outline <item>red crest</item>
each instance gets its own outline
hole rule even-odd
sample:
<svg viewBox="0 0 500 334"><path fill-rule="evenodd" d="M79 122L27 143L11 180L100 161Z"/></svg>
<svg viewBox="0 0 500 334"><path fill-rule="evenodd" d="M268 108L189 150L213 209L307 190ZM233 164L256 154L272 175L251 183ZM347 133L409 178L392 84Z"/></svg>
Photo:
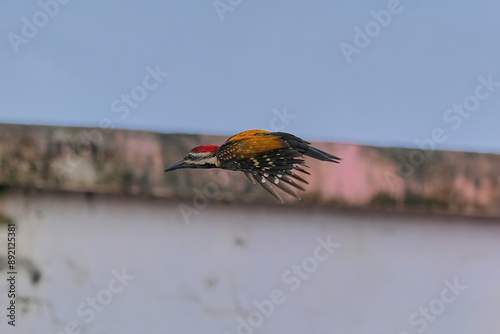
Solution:
<svg viewBox="0 0 500 334"><path fill-rule="evenodd" d="M204 146L199 146L192 149L191 152L200 153L204 152L208 152L212 153L218 150L218 146L210 145L202 145Z"/></svg>

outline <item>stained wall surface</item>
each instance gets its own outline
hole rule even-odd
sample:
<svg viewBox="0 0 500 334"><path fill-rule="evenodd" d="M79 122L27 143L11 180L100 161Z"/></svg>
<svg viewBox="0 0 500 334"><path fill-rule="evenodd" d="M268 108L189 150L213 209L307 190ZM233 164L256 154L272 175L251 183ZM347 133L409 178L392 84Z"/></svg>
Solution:
<svg viewBox="0 0 500 334"><path fill-rule="evenodd" d="M0 201L3 223L0 227L0 248L6 248L6 220L17 223L17 333L252 333L434 333L497 333L499 326L500 268L498 264L500 225L496 219L420 214L389 213L304 207L299 210L281 206L210 202L187 222L179 209L180 202L170 200L41 191L8 190L2 194ZM3 310L7 304L6 267L1 269L0 302ZM2 333L10 332L4 315L0 327Z"/></svg>
<svg viewBox="0 0 500 334"><path fill-rule="evenodd" d="M242 173L211 170L182 170L163 174L164 167L183 157L190 148L203 144L222 144L224 137L103 129L0 125L0 309L4 309L0 324L0 333L355 333L465 333L498 333L500 308L500 189L499 185L500 155L436 151L426 142L427 150L360 146L346 143L313 143L317 147L344 158L340 165L308 160L311 174L301 202L288 197L282 206L264 190L248 181ZM8 293L7 234L9 223L16 226L16 330L7 324Z"/></svg>

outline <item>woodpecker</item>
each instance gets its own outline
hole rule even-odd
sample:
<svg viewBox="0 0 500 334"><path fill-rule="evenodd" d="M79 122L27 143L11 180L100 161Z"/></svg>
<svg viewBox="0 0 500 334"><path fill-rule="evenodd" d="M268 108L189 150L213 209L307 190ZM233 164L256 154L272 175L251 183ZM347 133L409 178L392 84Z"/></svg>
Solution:
<svg viewBox="0 0 500 334"><path fill-rule="evenodd" d="M282 132L270 132L263 130L249 130L237 134L231 137L220 146L208 145L199 146L190 150L183 159L167 167L165 172L183 168L218 168L236 171L242 171L253 183L257 183L264 187L269 193L282 203L284 202L274 186L294 197L300 199L292 188L305 191L301 184L309 184L306 180L293 172L296 171L310 175L304 168L308 168L303 158L304 155L318 160L330 162L339 163L342 159L311 146L309 142L303 140L291 134Z"/></svg>

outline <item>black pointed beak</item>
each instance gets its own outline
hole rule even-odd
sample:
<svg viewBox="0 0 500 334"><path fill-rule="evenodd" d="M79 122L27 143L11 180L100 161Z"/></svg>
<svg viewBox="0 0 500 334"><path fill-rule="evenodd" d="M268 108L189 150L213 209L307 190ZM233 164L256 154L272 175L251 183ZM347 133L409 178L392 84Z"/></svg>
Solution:
<svg viewBox="0 0 500 334"><path fill-rule="evenodd" d="M164 172L166 172L178 169L185 168L189 167L189 165L185 163L181 160L182 161L178 161L172 164L165 169Z"/></svg>

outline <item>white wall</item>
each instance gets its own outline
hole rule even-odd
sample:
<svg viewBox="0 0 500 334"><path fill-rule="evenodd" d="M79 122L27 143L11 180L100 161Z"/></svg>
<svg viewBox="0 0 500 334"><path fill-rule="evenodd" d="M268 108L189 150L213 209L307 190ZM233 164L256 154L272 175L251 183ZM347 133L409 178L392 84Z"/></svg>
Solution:
<svg viewBox="0 0 500 334"><path fill-rule="evenodd" d="M498 333L500 326L500 225L497 220L365 212L344 212L272 205L267 207L210 203L186 224L180 213L177 203L159 200L44 192L27 194L11 190L0 197L0 211L17 220L18 258L18 297L17 333L64 333L86 333L238 333L238 317L249 318L256 328L239 329L243 333L396 333ZM275 298L274 310L261 324L254 303L270 299L271 295ZM321 248L317 238L327 239L341 245L330 255ZM1 272L0 307L5 310L6 304L5 266ZM302 279L291 271L294 265L303 265L310 271L309 277ZM0 255L4 256L6 225L0 225ZM97 298L98 311L93 318L86 298ZM133 278L123 284L113 278L123 270ZM455 280L466 289L454 293L445 289ZM0 323L0 333L14 332L2 315ZM41 274L40 280L33 285L31 278L37 269ZM420 315L430 305L429 320ZM315 254L324 261L312 260Z"/></svg>

